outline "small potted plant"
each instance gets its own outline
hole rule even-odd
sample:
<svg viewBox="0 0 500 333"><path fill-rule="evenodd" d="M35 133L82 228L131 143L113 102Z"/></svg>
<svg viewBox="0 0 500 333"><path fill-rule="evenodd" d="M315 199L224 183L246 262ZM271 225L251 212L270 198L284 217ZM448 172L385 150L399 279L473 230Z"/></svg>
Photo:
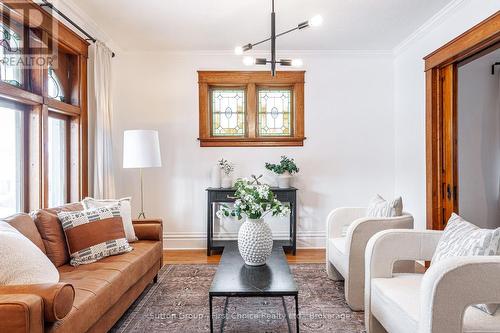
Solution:
<svg viewBox="0 0 500 333"><path fill-rule="evenodd" d="M245 216L246 220L241 226L238 233L238 247L241 255L247 265L252 266L260 266L265 264L267 259L271 254L273 246L272 232L270 226L264 222L264 217L269 214L284 217L291 211L288 206L281 203L270 189L268 185L263 184L259 185L255 184L247 179L238 179L235 184L236 191L235 194L236 199L233 207L222 205L220 210L216 213L219 218L228 217L234 217L240 220Z"/></svg>
<svg viewBox="0 0 500 333"><path fill-rule="evenodd" d="M231 188L233 184L233 180L231 176L233 173L235 169L235 167L234 163L227 161L229 160L221 159L219 162L219 166L222 171L221 187L224 188Z"/></svg>
<svg viewBox="0 0 500 333"><path fill-rule="evenodd" d="M299 172L299 169L295 163L293 159L289 158L286 156L282 156L279 164L275 164L267 163L265 164L265 168L273 172L277 175L277 182L279 188L290 188L290 181L293 174Z"/></svg>

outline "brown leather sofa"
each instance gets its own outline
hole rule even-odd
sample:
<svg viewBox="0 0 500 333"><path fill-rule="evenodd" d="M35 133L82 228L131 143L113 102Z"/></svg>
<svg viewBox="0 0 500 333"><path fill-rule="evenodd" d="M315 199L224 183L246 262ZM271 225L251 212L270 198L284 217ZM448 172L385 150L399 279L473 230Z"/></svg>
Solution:
<svg viewBox="0 0 500 333"><path fill-rule="evenodd" d="M139 240L131 244L134 250L128 253L105 258L95 263L74 267L69 264L69 257L62 229L56 215L59 210L70 211L84 209L80 204L69 204L58 208L40 210L32 214L18 214L6 220L39 247L56 266L60 274L60 282L54 285L34 285L0 286L0 332L16 333L21 332L31 333L52 332L78 333L83 332L107 332L152 281L156 282L158 273L163 264L162 247L163 241L162 220L148 220L134 221L134 229Z"/></svg>

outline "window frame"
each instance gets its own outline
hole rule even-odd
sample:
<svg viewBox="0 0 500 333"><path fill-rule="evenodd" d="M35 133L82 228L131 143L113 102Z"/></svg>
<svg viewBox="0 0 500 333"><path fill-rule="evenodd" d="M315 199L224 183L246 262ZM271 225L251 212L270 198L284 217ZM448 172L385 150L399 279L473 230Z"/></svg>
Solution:
<svg viewBox="0 0 500 333"><path fill-rule="evenodd" d="M264 147L287 146L303 146L305 138L304 131L304 95L305 71L278 71L276 76L272 77L269 71L198 71L199 95L199 139L201 147ZM211 88L226 88L245 87L246 91L245 97L246 103L245 136L212 136ZM258 93L259 89L282 89L284 88L291 89L291 136L259 136L258 119Z"/></svg>
<svg viewBox="0 0 500 333"><path fill-rule="evenodd" d="M48 124L49 116L67 119L67 161L68 165L67 178L67 190L66 197L68 202L75 202L88 195L88 133L87 70L88 48L90 44L61 22L54 18L37 4L31 1L16 3L16 7L9 10L10 18L13 24L21 25L29 21L28 14L35 10L39 12L43 19L42 25L34 30L29 27L25 26L22 34L25 38L23 42L24 54L38 55L30 50L30 45L35 45L37 41L31 39L30 32L48 45L57 46L59 53L73 58L73 65L66 68L73 78L66 90L70 93L64 101L48 98L48 67L23 68L24 78L23 84L20 88L0 80L0 99L25 106L24 123L24 169L23 198L24 212L48 207ZM52 25L46 22L53 22L56 26L57 35L52 35Z"/></svg>

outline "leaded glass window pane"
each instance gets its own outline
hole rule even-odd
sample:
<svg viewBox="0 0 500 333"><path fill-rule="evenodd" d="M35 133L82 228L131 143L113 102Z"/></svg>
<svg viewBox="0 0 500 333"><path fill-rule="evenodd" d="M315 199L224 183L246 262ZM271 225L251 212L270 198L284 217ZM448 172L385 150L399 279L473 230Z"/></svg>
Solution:
<svg viewBox="0 0 500 333"><path fill-rule="evenodd" d="M56 74L53 68L49 66L48 73L48 97L59 100L60 101L64 101L64 96L62 86L59 79Z"/></svg>
<svg viewBox="0 0 500 333"><path fill-rule="evenodd" d="M259 133L260 136L291 136L292 132L291 127L291 111L292 105L291 100L292 94L290 89L263 89L258 91L258 111Z"/></svg>
<svg viewBox="0 0 500 333"><path fill-rule="evenodd" d="M212 114L212 136L245 136L245 90L241 89L213 89L211 92Z"/></svg>
<svg viewBox="0 0 500 333"><path fill-rule="evenodd" d="M2 81L21 88L22 82L22 71L21 67L22 61L22 44L21 37L15 31L0 23L0 78Z"/></svg>

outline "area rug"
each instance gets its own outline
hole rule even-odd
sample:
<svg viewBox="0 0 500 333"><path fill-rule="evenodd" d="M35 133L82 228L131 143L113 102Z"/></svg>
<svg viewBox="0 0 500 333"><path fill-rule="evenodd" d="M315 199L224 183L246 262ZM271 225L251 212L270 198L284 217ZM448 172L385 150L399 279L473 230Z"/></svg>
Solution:
<svg viewBox="0 0 500 333"><path fill-rule="evenodd" d="M150 332L181 332L186 333L209 332L208 291L217 268L217 265L167 265L162 268L158 283L150 285L113 328L111 332L115 333ZM364 332L363 312L352 312L345 302L343 282L335 282L327 279L324 265L316 264L290 265L299 289L300 332L322 332L353 333ZM286 312L281 298L230 298L224 322L223 332L271 332L275 333L288 332L286 313L293 317L295 313L293 298L285 299ZM214 332L220 332L225 298L214 298ZM291 317L291 331L295 333L295 319Z"/></svg>

